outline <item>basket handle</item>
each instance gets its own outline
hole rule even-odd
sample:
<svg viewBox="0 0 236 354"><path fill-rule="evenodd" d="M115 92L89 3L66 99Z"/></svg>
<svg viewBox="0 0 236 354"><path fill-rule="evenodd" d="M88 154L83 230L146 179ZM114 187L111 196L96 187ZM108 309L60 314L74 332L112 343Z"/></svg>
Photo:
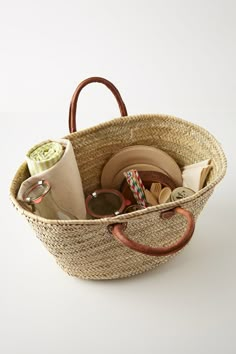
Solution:
<svg viewBox="0 0 236 354"><path fill-rule="evenodd" d="M126 107L118 90L111 82L104 78L100 77L90 77L81 82L76 89L72 97L70 105L69 116L69 127L70 133L75 132L76 132L76 115L77 101L80 93L83 88L87 85L94 82L101 83L108 87L115 97L119 106L121 116L128 116Z"/></svg>
<svg viewBox="0 0 236 354"><path fill-rule="evenodd" d="M187 219L188 223L185 231L182 237L174 244L170 246L164 247L158 247L154 248L149 246L138 243L128 238L123 232L124 228L124 224L118 224L110 225L110 231L117 240L129 248L141 253L152 256L166 256L174 253L178 251L184 247L188 243L192 236L194 231L195 225L194 218L191 212L190 212L185 209L178 207L171 210L166 211L161 214L162 218L166 219L171 217L175 214L181 214Z"/></svg>

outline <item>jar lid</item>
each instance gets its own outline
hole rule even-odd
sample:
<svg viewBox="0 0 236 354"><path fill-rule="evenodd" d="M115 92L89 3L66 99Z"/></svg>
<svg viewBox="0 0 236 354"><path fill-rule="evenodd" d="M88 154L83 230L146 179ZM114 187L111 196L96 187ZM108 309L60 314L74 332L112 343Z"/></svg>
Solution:
<svg viewBox="0 0 236 354"><path fill-rule="evenodd" d="M95 218L113 217L122 213L126 205L125 197L118 191L113 189L101 189L95 191L86 198L86 207L88 214Z"/></svg>
<svg viewBox="0 0 236 354"><path fill-rule="evenodd" d="M37 204L41 202L45 195L49 192L51 188L49 182L46 180L42 180L38 181L28 189L25 193L23 197L23 200L29 204Z"/></svg>
<svg viewBox="0 0 236 354"><path fill-rule="evenodd" d="M191 189L186 187L177 187L179 188L175 188L172 192L170 197L171 199L171 201L177 201L177 200L192 196L192 195L196 193Z"/></svg>

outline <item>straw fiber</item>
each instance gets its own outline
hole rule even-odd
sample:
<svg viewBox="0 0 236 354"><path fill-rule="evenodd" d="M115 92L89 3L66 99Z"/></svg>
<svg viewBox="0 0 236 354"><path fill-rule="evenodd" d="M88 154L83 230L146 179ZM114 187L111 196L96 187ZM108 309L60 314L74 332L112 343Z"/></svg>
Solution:
<svg viewBox="0 0 236 354"><path fill-rule="evenodd" d="M23 209L16 199L17 192L22 181L28 177L28 170L25 162L19 169L12 182L10 192L12 201L15 206L26 218L34 230L36 234L64 271L71 275L86 279L113 279L131 276L149 270L170 259L173 255L155 257L143 254L130 249L117 241L108 230L109 225L120 222L127 223L126 234L131 239L137 242L154 247L163 246L168 246L177 242L184 232L186 227L186 220L180 215L175 215L167 220L161 219L161 212L179 206L193 213L195 221L212 193L216 185L223 177L226 171L226 159L221 147L214 137L203 128L178 118L165 115L141 115L118 118L91 128L65 136L72 142L83 185L85 196L100 187L100 178L104 165L113 154L125 147L138 144L153 146L163 150L173 157L180 167L210 158L212 159L213 168L209 176L206 186L201 190L192 196L181 200L151 207L131 213L97 220L49 220L35 215Z"/></svg>

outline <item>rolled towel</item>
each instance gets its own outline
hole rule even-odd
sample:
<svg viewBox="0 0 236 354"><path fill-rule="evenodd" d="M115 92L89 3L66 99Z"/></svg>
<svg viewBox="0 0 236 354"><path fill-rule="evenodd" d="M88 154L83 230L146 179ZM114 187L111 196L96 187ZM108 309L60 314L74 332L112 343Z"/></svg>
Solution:
<svg viewBox="0 0 236 354"><path fill-rule="evenodd" d="M71 142L66 139L61 139L54 141L62 146L63 154L54 165L45 170L35 174L24 181L22 183L18 192L17 199L23 201L23 197L26 191L40 180L46 180L50 183L51 189L51 193L58 206L67 211L79 219L86 219L86 210L84 196L81 179ZM37 148L41 145L45 145L51 141L46 141L36 147ZM34 146L34 148L30 150L36 150Z"/></svg>
<svg viewBox="0 0 236 354"><path fill-rule="evenodd" d="M39 144L30 149L26 156L26 159L27 163L31 176L32 176L43 171L48 169L54 165L55 165L58 160L60 159L63 154L63 148L61 144L55 141L50 141L48 142Z"/></svg>

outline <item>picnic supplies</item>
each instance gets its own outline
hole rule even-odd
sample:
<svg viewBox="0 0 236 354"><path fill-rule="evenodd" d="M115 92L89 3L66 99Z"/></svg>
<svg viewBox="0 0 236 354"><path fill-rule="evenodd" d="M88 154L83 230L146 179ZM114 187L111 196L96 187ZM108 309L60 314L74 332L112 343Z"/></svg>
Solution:
<svg viewBox="0 0 236 354"><path fill-rule="evenodd" d="M164 151L173 158L180 167L211 158L212 168L208 176L205 187L191 196L169 203L153 206L114 217L91 220L50 220L42 218L24 210L16 198L21 183L29 176L26 162L19 168L12 182L10 191L11 199L16 208L24 215L35 231L37 236L55 258L57 262L68 274L86 279L111 279L127 277L147 271L165 262L184 247L191 238L197 218L217 185L225 175L226 169L226 159L221 146L215 138L206 130L185 120L162 114L145 114L128 116L125 106L116 88L106 79L94 77L85 80L78 86L72 98L69 117L70 134L65 137L71 141L82 180L85 196L100 188L101 174L104 167L109 159L123 148L134 145L149 145ZM92 82L98 82L106 85L114 94L119 104L122 117L76 132L75 116L77 100L82 88Z"/></svg>
<svg viewBox="0 0 236 354"><path fill-rule="evenodd" d="M22 179L17 191L17 199L24 202L24 193L28 190L40 180L47 180L51 187L51 193L58 206L67 211L69 215L73 215L78 219L86 219L86 210L83 189L80 174L71 142L67 139L59 139L56 141L63 146L64 152L60 159L51 167L36 174L29 176L28 168L25 162L20 169L24 176ZM39 144L41 145L46 143L49 141Z"/></svg>
<svg viewBox="0 0 236 354"><path fill-rule="evenodd" d="M161 187L168 187L172 190L176 188L176 185L172 179L166 175L162 173L155 171L139 171L139 174L145 188L149 190L151 189L153 183L161 183ZM134 199L133 194L126 180L124 180L120 188L122 193L126 199L131 200L131 202L135 202L135 197ZM156 199L158 200L157 196Z"/></svg>

